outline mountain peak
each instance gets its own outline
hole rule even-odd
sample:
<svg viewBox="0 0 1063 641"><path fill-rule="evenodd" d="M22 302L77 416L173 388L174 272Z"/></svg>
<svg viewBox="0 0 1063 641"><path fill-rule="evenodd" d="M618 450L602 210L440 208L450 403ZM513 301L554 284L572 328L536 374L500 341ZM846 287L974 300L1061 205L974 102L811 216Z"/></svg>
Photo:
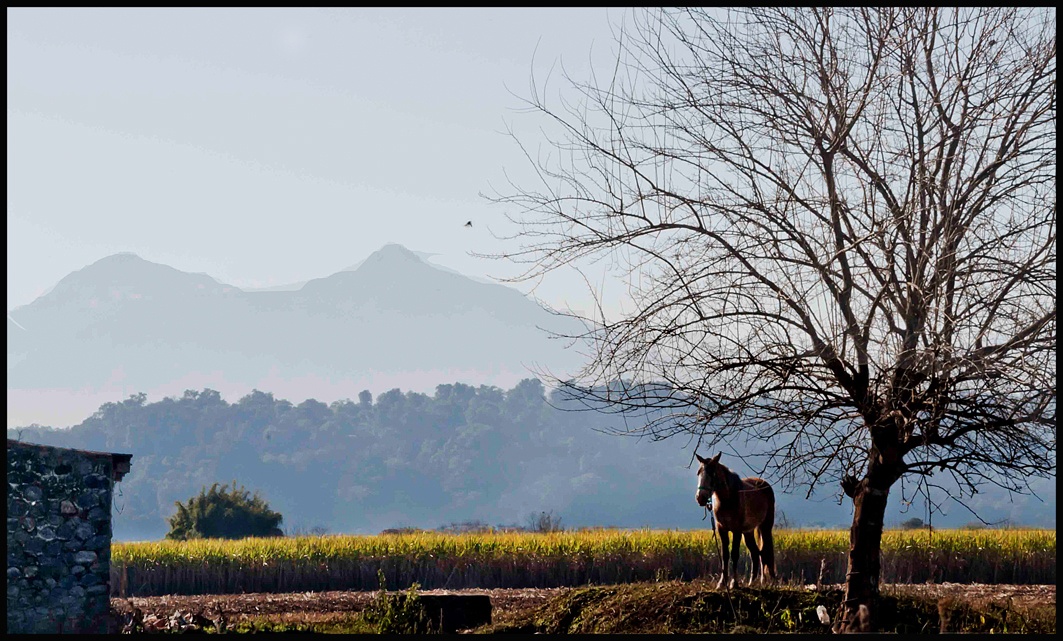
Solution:
<svg viewBox="0 0 1063 641"><path fill-rule="evenodd" d="M129 251L122 251L102 258L96 261L92 264L119 263L144 262L148 262L137 254Z"/></svg>
<svg viewBox="0 0 1063 641"><path fill-rule="evenodd" d="M373 261L399 261L419 263L424 262L415 253L400 244L394 243L388 243L372 254L366 259L366 263Z"/></svg>
<svg viewBox="0 0 1063 641"><path fill-rule="evenodd" d="M138 278L151 277L163 274L166 278L174 275L199 276L186 273L164 264L150 261L133 252L125 251L106 256L71 274L70 276L80 274L84 277L93 278Z"/></svg>
<svg viewBox="0 0 1063 641"><path fill-rule="evenodd" d="M411 273L420 273L423 268L432 266L420 257L416 253L397 243L387 243L356 265L342 271L341 274L355 272L360 273L364 276L371 275L395 275Z"/></svg>
<svg viewBox="0 0 1063 641"><path fill-rule="evenodd" d="M102 258L64 277L47 293L37 300L77 300L81 304L94 300L111 302L128 297L134 300L159 293L194 292L208 293L220 291L226 287L207 275L183 272L167 265L147 260L132 252L120 252Z"/></svg>

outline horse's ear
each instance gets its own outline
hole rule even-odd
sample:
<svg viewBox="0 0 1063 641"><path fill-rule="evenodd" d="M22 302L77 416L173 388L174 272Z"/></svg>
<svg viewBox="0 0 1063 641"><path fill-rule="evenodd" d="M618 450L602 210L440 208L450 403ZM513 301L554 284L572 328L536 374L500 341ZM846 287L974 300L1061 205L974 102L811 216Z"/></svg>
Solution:
<svg viewBox="0 0 1063 641"><path fill-rule="evenodd" d="M713 463L718 463L720 458L723 452L719 452L716 456L711 459L712 464Z"/></svg>
<svg viewBox="0 0 1063 641"><path fill-rule="evenodd" d="M697 459L698 459L700 463L704 464L708 461L695 452L695 455Z"/></svg>

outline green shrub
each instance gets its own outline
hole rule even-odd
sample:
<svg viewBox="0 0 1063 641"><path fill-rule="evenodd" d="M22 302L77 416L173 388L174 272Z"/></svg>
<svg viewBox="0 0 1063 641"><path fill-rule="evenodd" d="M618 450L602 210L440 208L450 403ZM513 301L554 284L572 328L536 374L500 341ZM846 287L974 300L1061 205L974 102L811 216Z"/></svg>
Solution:
<svg viewBox="0 0 1063 641"><path fill-rule="evenodd" d="M170 529L165 538L173 540L184 540L204 538L237 539L248 537L283 536L279 526L283 519L282 515L269 509L269 505L256 493L253 497L242 487L238 488L234 480L230 489L228 485L219 488L217 482L208 490L204 487L199 496L193 497L186 503L176 501L177 513L169 519Z"/></svg>

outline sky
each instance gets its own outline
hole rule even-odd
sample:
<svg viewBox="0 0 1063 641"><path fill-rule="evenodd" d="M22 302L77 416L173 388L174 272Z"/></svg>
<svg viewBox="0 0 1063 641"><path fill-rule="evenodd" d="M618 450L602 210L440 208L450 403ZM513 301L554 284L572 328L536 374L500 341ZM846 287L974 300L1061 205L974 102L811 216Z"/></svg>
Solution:
<svg viewBox="0 0 1063 641"><path fill-rule="evenodd" d="M507 127L534 145L538 122L520 111L533 77L559 87L560 65L576 79L613 60L615 27L630 10L597 8L395 9L34 9L7 9L8 310L30 303L67 274L123 250L186 272L203 272L237 287L269 287L326 276L358 262L388 242L433 255L436 263L479 278L512 276L516 266L469 255L515 248L494 238L509 233L503 208L480 196L505 189L507 176L525 184L535 179L519 145L506 133ZM582 277L570 270L515 287L555 306L586 310L590 300Z"/></svg>
<svg viewBox="0 0 1063 641"><path fill-rule="evenodd" d="M515 248L494 238L515 231L505 223L506 209L480 196L506 189L507 176L519 184L534 184L535 175L519 145L505 133L509 127L536 152L540 119L521 111L533 77L561 88L560 65L573 78L584 79L614 62L616 25L630 17L630 10L601 8L387 9L329 8L189 9L7 9L7 222L8 310L30 303L68 274L109 255L125 251L188 272L201 272L238 287L261 288L320 278L357 263L389 242L434 255L433 262L474 277L512 276L515 266L470 256ZM574 271L560 271L540 282L515 285L554 306L591 311L585 280ZM604 301L608 312L621 306L623 285L609 282Z"/></svg>

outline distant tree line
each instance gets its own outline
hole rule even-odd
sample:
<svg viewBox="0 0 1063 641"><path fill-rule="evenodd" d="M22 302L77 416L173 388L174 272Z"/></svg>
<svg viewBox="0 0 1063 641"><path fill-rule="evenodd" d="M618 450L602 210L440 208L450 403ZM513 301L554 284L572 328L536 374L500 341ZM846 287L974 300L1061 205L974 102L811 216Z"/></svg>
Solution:
<svg viewBox="0 0 1063 641"><path fill-rule="evenodd" d="M386 529L485 527L547 531L561 527L572 528L598 526L691 528L706 525L691 496L695 481L688 450L674 440L656 442L601 433L621 431L627 422L659 420L666 409L648 411L640 418L546 387L537 379L525 379L510 389L454 383L437 386L434 394L392 390L375 397L368 391L328 404L312 399L295 404L258 390L230 403L210 388L148 403L145 393L105 405L80 424L67 428L32 426L9 431L9 437L40 444L133 454L132 469L114 491L114 524L116 540L157 540L168 534L177 506L218 483L233 479L261 496L284 520L279 526L285 534L378 533ZM831 495L809 501L802 495L781 495L780 509L794 525L841 526L849 514ZM589 406L615 412L569 411ZM940 515L933 515L934 526L948 527Z"/></svg>
<svg viewBox="0 0 1063 641"><path fill-rule="evenodd" d="M82 449L133 453L133 468L115 491L116 535L128 538L160 538L168 532L171 518L186 519L177 502L190 514L198 507L189 497L231 478L259 493L288 522L290 532L378 532L386 528L427 527L468 522L511 523L521 528L560 527L560 513L573 516L572 526L583 524L611 525L638 506L659 503L660 514L644 514L642 525L691 507L685 497L693 478L685 467L689 455L671 443L667 448L599 434L618 417L595 413L560 411L579 404L545 388L537 379L525 379L509 390L457 383L438 385L433 395L395 389L374 397L369 391L329 404L310 399L297 405L257 390L230 404L215 390L194 391L148 403L144 393L104 405L84 422L65 430L34 425L20 430L22 440ZM530 513L545 523L523 523Z"/></svg>

